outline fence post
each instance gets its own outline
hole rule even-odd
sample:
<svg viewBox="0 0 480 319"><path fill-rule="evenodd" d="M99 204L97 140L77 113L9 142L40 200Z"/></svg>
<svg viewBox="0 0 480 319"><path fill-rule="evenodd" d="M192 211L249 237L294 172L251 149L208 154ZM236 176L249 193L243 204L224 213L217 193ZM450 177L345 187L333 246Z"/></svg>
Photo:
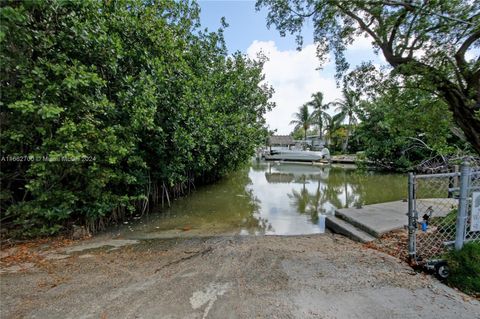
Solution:
<svg viewBox="0 0 480 319"><path fill-rule="evenodd" d="M460 250L463 246L465 238L466 225L466 221L468 216L467 211L468 204L467 202L469 183L471 177L470 174L471 169L468 161L464 161L461 168L460 183L460 189L458 210L457 215L456 226L455 249Z"/></svg>
<svg viewBox="0 0 480 319"><path fill-rule="evenodd" d="M414 198L414 189L415 185L414 177L413 173L409 173L408 176L408 234L408 248L409 256L410 260L415 260L416 250L416 236L417 222L415 217Z"/></svg>

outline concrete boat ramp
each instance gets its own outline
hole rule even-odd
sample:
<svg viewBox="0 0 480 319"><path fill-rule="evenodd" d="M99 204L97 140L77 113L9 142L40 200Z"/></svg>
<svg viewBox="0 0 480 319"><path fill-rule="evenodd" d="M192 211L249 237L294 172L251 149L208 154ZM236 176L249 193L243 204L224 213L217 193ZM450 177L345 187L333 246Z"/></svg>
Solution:
<svg viewBox="0 0 480 319"><path fill-rule="evenodd" d="M406 201L395 201L390 202L368 205L358 208L354 207L350 208L337 209L334 216L327 216L325 225L333 231L344 235L352 239L363 243L372 241L391 231L404 228L407 224L408 220L407 213L408 209L408 205ZM446 216L457 204L458 200L447 198L433 198L429 199L417 199L417 205L420 215L422 211L421 208L431 206L436 217Z"/></svg>

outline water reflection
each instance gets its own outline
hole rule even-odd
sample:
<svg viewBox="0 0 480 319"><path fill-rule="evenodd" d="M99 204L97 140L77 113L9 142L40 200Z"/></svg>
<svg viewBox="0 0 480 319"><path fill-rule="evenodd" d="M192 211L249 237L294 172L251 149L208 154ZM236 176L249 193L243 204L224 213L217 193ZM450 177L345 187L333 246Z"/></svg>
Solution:
<svg viewBox="0 0 480 319"><path fill-rule="evenodd" d="M404 176L392 174L382 174L357 170L352 167L319 166L262 162L255 162L249 167L232 174L215 184L203 187L186 197L174 201L170 208L161 210L158 214L151 214L140 220L136 224L123 227L121 231L130 237L160 237L229 234L264 234L287 235L321 233L325 232L325 216L333 213L336 208L350 207L395 200L405 197L406 180Z"/></svg>
<svg viewBox="0 0 480 319"><path fill-rule="evenodd" d="M406 196L405 186L406 180L404 176L393 174L381 174L377 172L356 170L354 166L322 166L287 164L282 164L259 162L252 166L249 176L252 181L248 188L258 201L260 206L255 215L269 222L269 226L265 234L297 234L320 233L325 231L324 221L326 215L334 214L335 209L349 207L360 207L364 205L402 199Z"/></svg>

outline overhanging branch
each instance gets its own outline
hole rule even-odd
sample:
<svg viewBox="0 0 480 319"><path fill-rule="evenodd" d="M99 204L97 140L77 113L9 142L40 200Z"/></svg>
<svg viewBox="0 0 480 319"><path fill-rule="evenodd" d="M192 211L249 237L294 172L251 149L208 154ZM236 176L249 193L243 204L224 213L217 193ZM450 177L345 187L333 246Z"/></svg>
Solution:
<svg viewBox="0 0 480 319"><path fill-rule="evenodd" d="M472 75L465 74L468 73L465 57L465 54L469 47L476 41L480 39L480 28L476 28L478 29L470 35L463 43L458 50L455 55L455 58L457 62L457 65L464 75L468 75L465 77L468 78Z"/></svg>

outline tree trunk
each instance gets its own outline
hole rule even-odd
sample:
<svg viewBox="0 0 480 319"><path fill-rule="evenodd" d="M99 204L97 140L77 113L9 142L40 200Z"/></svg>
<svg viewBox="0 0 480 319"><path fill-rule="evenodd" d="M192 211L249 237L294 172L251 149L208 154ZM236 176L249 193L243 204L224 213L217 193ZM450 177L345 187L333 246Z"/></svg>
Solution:
<svg viewBox="0 0 480 319"><path fill-rule="evenodd" d="M345 154L347 151L349 140L349 135L351 123L351 118L349 118L349 122L346 130L346 138L343 151Z"/></svg>
<svg viewBox="0 0 480 319"><path fill-rule="evenodd" d="M319 144L320 142L321 141L323 136L322 135L323 126L322 123L322 118L320 114L319 116L319 120L318 124L319 128Z"/></svg>
<svg viewBox="0 0 480 319"><path fill-rule="evenodd" d="M468 106L468 99L460 92L454 88L443 86L438 88L443 95L449 106L449 109L452 111L454 120L464 133L467 140L473 147L478 154L480 154L480 109L477 101L477 106ZM477 112L477 116L475 116L475 109Z"/></svg>
<svg viewBox="0 0 480 319"><path fill-rule="evenodd" d="M385 57L390 64L402 74L407 76L418 75L429 78L431 82L435 85L437 90L443 97L449 106L450 111L453 113L453 119L464 133L467 140L472 146L475 151L480 155L480 84L477 78L465 78L467 84L466 89L462 89L438 72L432 67L423 64L416 61L411 58L405 58L393 56L392 52L385 45L382 49ZM398 66L409 63L412 67L399 69ZM477 116L474 115L476 110Z"/></svg>
<svg viewBox="0 0 480 319"><path fill-rule="evenodd" d="M347 153L347 151L349 140L349 131L347 128L347 134L343 149L343 153Z"/></svg>

